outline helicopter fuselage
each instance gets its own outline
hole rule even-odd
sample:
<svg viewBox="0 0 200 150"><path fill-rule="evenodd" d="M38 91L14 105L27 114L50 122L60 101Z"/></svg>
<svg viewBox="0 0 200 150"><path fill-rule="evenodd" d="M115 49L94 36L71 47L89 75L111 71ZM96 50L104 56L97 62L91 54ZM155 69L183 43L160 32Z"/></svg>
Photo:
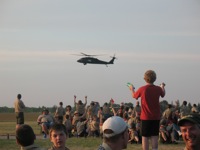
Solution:
<svg viewBox="0 0 200 150"><path fill-rule="evenodd" d="M85 65L88 64L105 64L105 65L109 64L113 64L115 57L112 58L109 62L103 61L93 57L82 57L84 58L79 58L81 59L77 60L77 62L82 63Z"/></svg>

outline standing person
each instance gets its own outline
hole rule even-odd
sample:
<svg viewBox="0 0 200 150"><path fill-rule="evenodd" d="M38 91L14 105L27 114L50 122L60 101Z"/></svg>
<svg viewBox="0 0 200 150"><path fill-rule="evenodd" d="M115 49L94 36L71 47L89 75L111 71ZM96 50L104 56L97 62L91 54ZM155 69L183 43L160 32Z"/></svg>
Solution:
<svg viewBox="0 0 200 150"><path fill-rule="evenodd" d="M74 95L74 105L76 109L76 111L80 112L79 113L79 116L81 116L85 113L85 109L87 102L87 96L85 96L85 101L84 105L80 99L77 104L76 99L76 95Z"/></svg>
<svg viewBox="0 0 200 150"><path fill-rule="evenodd" d="M140 117L141 111L141 107L138 100L137 102L136 100L136 105L133 110L136 116L136 117Z"/></svg>
<svg viewBox="0 0 200 150"><path fill-rule="evenodd" d="M183 101L182 106L180 108L180 114L181 118L189 114L190 114L190 110L188 106L187 105L187 101Z"/></svg>
<svg viewBox="0 0 200 150"><path fill-rule="evenodd" d="M185 143L185 147L184 150L200 150L200 114L190 114L186 116L185 116L179 120L178 124L180 127L182 133L182 137Z"/></svg>
<svg viewBox="0 0 200 150"><path fill-rule="evenodd" d="M64 145L66 145L67 135L67 130L65 126L65 125L57 123L55 123L50 129L50 140L53 144L53 146L47 150L70 150Z"/></svg>
<svg viewBox="0 0 200 150"><path fill-rule="evenodd" d="M59 102L59 107L57 107L55 114L55 118L58 123L63 123L63 117L65 114L65 109L63 107L63 102Z"/></svg>
<svg viewBox="0 0 200 150"><path fill-rule="evenodd" d="M103 124L103 141L102 145L99 146L98 150L119 150L126 149L127 147L129 135L128 134L128 128L127 124L121 117L117 116L111 116L113 117L109 117Z"/></svg>
<svg viewBox="0 0 200 150"><path fill-rule="evenodd" d="M31 126L24 124L20 126L16 129L16 140L17 144L21 146L21 150L42 150L41 148L34 144L34 139L35 141L36 137L33 130ZM45 150L44 148L43 150Z"/></svg>
<svg viewBox="0 0 200 150"><path fill-rule="evenodd" d="M136 99L141 98L141 113L140 117L141 121L141 126L142 144L143 150L149 150L149 139L151 139L152 149L153 150L158 150L159 125L160 117L160 111L159 98L160 96L163 97L165 96L165 84L163 83L159 86L154 85L154 83L156 79L156 73L152 70L147 70L144 75L144 79L146 83L147 84L141 87L136 91L133 85L129 86L129 87L131 91L132 97Z"/></svg>
<svg viewBox="0 0 200 150"><path fill-rule="evenodd" d="M66 111L65 115L69 115L69 118L72 122L73 117L73 113L72 110L71 105L67 105L66 107Z"/></svg>
<svg viewBox="0 0 200 150"><path fill-rule="evenodd" d="M19 95L18 93L17 98L14 102L14 105L16 117L16 129L22 124L24 124L24 112L25 106L22 100L21 101L21 97L22 97L20 93Z"/></svg>

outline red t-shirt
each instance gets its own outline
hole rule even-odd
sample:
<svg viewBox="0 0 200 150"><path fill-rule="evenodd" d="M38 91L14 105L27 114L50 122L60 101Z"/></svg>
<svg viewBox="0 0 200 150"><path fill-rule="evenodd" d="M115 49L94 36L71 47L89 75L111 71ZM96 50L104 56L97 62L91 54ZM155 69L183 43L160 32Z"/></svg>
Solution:
<svg viewBox="0 0 200 150"><path fill-rule="evenodd" d="M134 97L135 98L137 99L141 97L141 117L140 115L141 120L160 120L160 111L159 96L164 97L164 92L161 87L154 85L146 85L141 87L135 92Z"/></svg>

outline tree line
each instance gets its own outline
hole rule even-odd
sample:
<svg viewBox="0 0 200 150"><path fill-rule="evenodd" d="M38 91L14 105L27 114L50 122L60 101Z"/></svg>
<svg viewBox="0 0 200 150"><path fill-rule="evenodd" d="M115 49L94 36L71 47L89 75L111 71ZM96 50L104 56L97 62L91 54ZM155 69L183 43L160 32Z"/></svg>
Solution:
<svg viewBox="0 0 200 150"><path fill-rule="evenodd" d="M45 108L49 110L49 111L53 113L54 112L56 111L57 107L55 104L54 106L50 107L40 106L42 107L38 106L40 107L26 107L25 112L30 113L39 112L43 112L41 111ZM0 107L0 113L14 113L14 107L10 107L4 106L5 107ZM160 107L162 113L165 109L166 109L168 104L169 104L167 100L162 100L164 101L160 101ZM130 107L134 107L133 103L129 102L130 103L124 103L125 106ZM113 107L118 108L120 107L120 104L115 104L117 103L113 104ZM190 103L189 102L187 106L191 109L193 105ZM200 109L200 105L198 102L197 107L199 111ZM72 105L72 111L76 109L73 106ZM112 105L110 104L112 103L108 102L109 105ZM173 105L173 102L170 103ZM182 104L178 105L181 106L181 105Z"/></svg>

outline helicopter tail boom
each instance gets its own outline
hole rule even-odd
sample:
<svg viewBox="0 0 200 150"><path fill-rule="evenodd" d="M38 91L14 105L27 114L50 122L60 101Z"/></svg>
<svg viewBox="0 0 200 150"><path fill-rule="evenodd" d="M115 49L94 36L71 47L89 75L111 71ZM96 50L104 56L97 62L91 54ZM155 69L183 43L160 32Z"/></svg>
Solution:
<svg viewBox="0 0 200 150"><path fill-rule="evenodd" d="M117 58L114 56L112 58L108 63L109 64L114 64L114 60Z"/></svg>

